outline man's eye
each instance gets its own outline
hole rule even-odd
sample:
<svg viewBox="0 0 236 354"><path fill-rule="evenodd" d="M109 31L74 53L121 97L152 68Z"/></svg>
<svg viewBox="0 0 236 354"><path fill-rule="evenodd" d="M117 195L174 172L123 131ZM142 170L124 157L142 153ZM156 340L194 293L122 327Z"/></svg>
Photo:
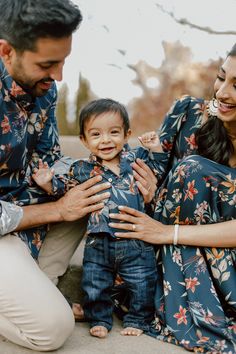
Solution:
<svg viewBox="0 0 236 354"><path fill-rule="evenodd" d="M42 69L48 69L52 67L52 64L41 64L38 66Z"/></svg>

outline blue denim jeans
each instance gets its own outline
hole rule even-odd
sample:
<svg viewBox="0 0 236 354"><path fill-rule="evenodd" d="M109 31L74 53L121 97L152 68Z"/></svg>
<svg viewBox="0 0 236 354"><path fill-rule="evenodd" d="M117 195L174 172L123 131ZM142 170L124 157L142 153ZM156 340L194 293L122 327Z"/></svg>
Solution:
<svg viewBox="0 0 236 354"><path fill-rule="evenodd" d="M123 323L123 327L132 327L140 329L144 331L148 330L151 322L154 316L154 296L157 277L156 259L153 246L142 241L125 239L119 240L110 237L108 234L101 233L99 234L91 234L87 237L84 254L83 265L83 274L82 285L85 295L83 306L86 318L90 323L91 327L98 325L103 326L110 330L112 326L112 322L113 302L111 298L111 291L114 284L114 280L117 273L122 277L125 282L129 295L130 300L128 313L124 316Z"/></svg>

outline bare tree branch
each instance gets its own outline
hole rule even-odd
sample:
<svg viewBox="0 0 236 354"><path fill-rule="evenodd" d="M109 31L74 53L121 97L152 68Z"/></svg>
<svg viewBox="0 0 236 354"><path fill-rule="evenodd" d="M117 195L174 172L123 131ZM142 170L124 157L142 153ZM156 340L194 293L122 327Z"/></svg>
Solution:
<svg viewBox="0 0 236 354"><path fill-rule="evenodd" d="M218 31L213 29L209 27L200 26L192 23L186 19L185 18L181 18L179 19L175 17L174 13L165 9L164 8L161 4L157 3L155 4L162 12L167 14L174 19L174 21L182 25L186 25L192 28L209 33L209 34L224 35L236 35L236 31L231 30L223 31Z"/></svg>

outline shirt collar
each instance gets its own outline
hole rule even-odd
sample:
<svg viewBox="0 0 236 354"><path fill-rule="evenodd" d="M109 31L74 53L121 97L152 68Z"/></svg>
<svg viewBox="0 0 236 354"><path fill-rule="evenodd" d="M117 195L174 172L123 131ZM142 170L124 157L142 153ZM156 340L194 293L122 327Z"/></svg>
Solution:
<svg viewBox="0 0 236 354"><path fill-rule="evenodd" d="M23 108L28 111L33 109L32 108L34 107L35 103L35 99L29 94L22 89L22 87L17 84L10 75L5 67L3 62L1 58L0 60L0 76L2 84L2 88L4 88L3 93L4 97L8 96L11 100L15 101Z"/></svg>
<svg viewBox="0 0 236 354"><path fill-rule="evenodd" d="M91 153L89 157L89 162L92 162L98 165L101 165L101 161L95 154ZM125 155L126 152L130 151L130 146L127 144L125 144L122 150L119 155L120 155L120 158L124 157L122 156Z"/></svg>

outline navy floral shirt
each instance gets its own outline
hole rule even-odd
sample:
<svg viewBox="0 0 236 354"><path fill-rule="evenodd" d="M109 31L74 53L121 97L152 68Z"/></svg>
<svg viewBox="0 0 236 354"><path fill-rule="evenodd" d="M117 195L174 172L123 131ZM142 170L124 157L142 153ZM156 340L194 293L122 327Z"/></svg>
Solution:
<svg viewBox="0 0 236 354"><path fill-rule="evenodd" d="M25 92L12 78L7 71L1 59L0 61L0 136L0 200L3 201L17 204L21 206L29 204L41 203L49 200L49 197L30 180L31 170L40 158L51 166L57 160L61 157L55 111L57 93L55 83L45 96L34 98ZM34 257L36 258L46 232L46 226L37 228L17 233L28 245ZM1 218L8 214L7 209L9 209L9 215L12 215L12 204L2 203L3 207L1 209L5 214L1 214ZM6 228L2 227L4 220L1 220L0 230L6 233Z"/></svg>
<svg viewBox="0 0 236 354"><path fill-rule="evenodd" d="M111 196L105 201L105 205L103 209L90 214L87 230L88 233L96 233L105 232L114 237L114 233L116 230L109 227L110 218L109 217L109 213L118 213L118 205L126 205L141 211L145 210L144 202L142 197L135 182L131 165L138 158L142 159L153 171L159 182L162 180L167 167L168 157L168 153L160 153L152 152L147 149L140 147L130 150L129 146L125 145L124 149L120 154L120 174L118 175L105 166L100 163L95 155L91 154L88 160L77 160L70 166L69 176L57 174L53 179L53 190L55 195L60 196L66 192L70 180L74 180L78 183L82 183L96 175L101 175L104 179L99 183L110 182L112 187L109 190ZM57 173L57 169L54 165L56 171Z"/></svg>

